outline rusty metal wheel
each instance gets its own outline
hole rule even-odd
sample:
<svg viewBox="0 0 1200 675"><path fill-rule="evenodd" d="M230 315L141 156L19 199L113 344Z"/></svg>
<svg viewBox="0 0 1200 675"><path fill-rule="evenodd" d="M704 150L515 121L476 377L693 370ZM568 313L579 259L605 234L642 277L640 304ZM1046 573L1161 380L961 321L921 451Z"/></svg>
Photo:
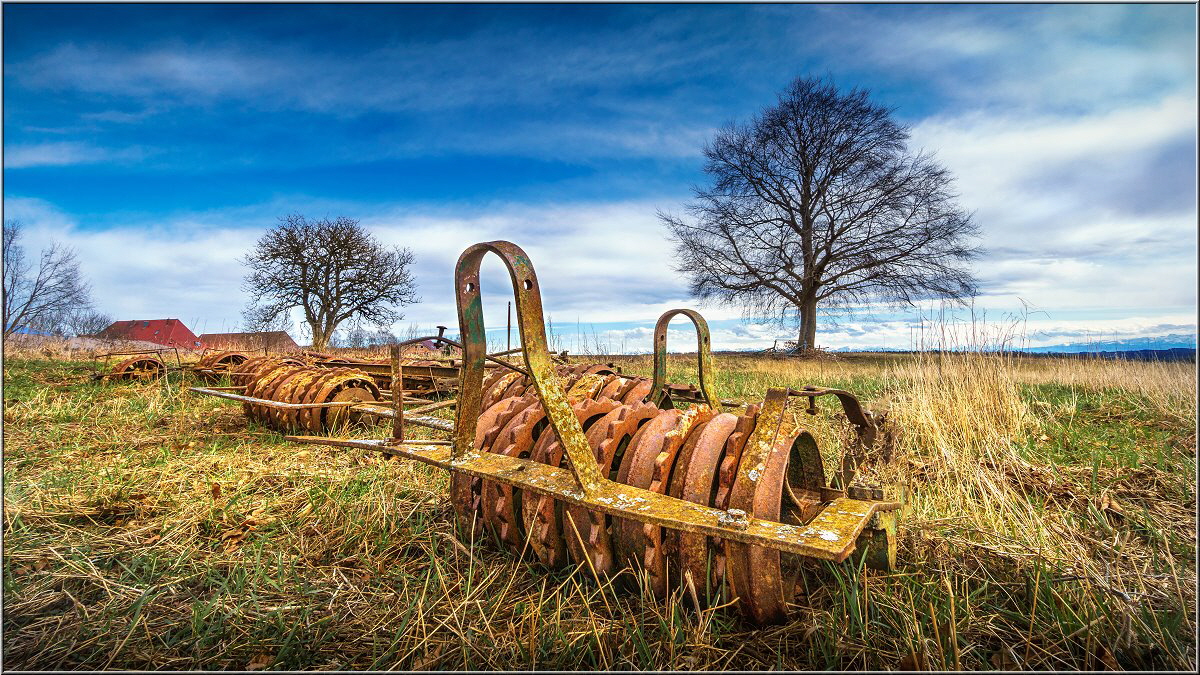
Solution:
<svg viewBox="0 0 1200 675"><path fill-rule="evenodd" d="M331 377L323 381L320 387L312 397L311 403L325 403L330 401L348 378L353 377L354 369L343 367L335 368ZM311 408L309 414L310 430L314 433L320 433L328 427L328 408Z"/></svg>
<svg viewBox="0 0 1200 675"><path fill-rule="evenodd" d="M632 464L628 478L629 484L661 494L667 493L671 476L678 454L715 414L710 408L692 408L679 415L677 426L666 437L659 452L653 458L649 466L649 482L643 472L644 464ZM659 598L665 598L670 588L667 546L663 527L640 523L642 548L641 565L647 574L651 590Z"/></svg>
<svg viewBox="0 0 1200 675"><path fill-rule="evenodd" d="M622 390L618 396L619 400L631 405L643 402L653 389L653 381L649 378L636 377L631 379L630 383L626 388Z"/></svg>
<svg viewBox="0 0 1200 675"><path fill-rule="evenodd" d="M757 404L751 404L738 419L726 443L717 473L717 487L712 504L716 509L725 510L729 509L729 501L742 453L756 425L761 406ZM709 549L712 553L714 583L722 590L727 592L728 578L726 572L726 560L724 539L708 538Z"/></svg>
<svg viewBox="0 0 1200 675"><path fill-rule="evenodd" d="M320 399L323 393L328 394L330 382L340 376L346 370L340 366L332 369L328 369L313 382L309 386L304 393L304 399L297 402L304 403L313 403ZM298 419L300 428L312 434L318 434L321 430L321 420L320 409L314 408L301 408L299 412Z"/></svg>
<svg viewBox="0 0 1200 675"><path fill-rule="evenodd" d="M256 398L273 400L272 395L275 389L282 381L296 372L301 366L281 362L277 362L268 367L259 369L260 376L247 386L247 395ZM247 416L262 423L270 425L270 408L256 404L247 404Z"/></svg>
<svg viewBox="0 0 1200 675"><path fill-rule="evenodd" d="M691 437L679 454L671 479L669 492L670 496L706 506L715 504L719 469L726 445L740 417L729 413L722 413L714 417ZM713 552L709 545L710 538L704 535L680 531L668 530L666 534L668 549L674 552L681 583L690 591L684 597L693 597L706 603L713 597L719 587Z"/></svg>
<svg viewBox="0 0 1200 675"><path fill-rule="evenodd" d="M625 379L618 375L606 375L603 384L597 393L596 398L605 398L619 401L618 392L626 386Z"/></svg>
<svg viewBox="0 0 1200 675"><path fill-rule="evenodd" d="M460 531L465 538L473 536L477 539L481 536L485 523L481 510L480 495L482 482L479 478L455 471L451 476L451 501L455 511ZM477 423L474 446L475 452L488 452L502 429L512 417L536 401L536 397L530 396L503 400L493 404L484 410Z"/></svg>
<svg viewBox="0 0 1200 675"><path fill-rule="evenodd" d="M539 495L523 504L522 516L529 543L539 561L552 569L566 566L568 562L566 546L561 527L563 505L560 501L544 495ZM539 438L531 455L532 460L561 468L564 450L552 428Z"/></svg>
<svg viewBox="0 0 1200 675"><path fill-rule="evenodd" d="M126 359L113 366L108 375L108 379L116 379L130 381L146 381L162 377L166 371L165 365L158 357L141 355Z"/></svg>
<svg viewBox="0 0 1200 675"><path fill-rule="evenodd" d="M503 394L510 385L515 381L524 377L521 373L513 371L502 374L498 377L483 391L481 399L481 409L485 410L504 398Z"/></svg>
<svg viewBox="0 0 1200 675"><path fill-rule="evenodd" d="M617 481L624 484L647 488L652 477L655 459L668 439L668 435L676 430L682 412L675 410L659 410L657 414L640 428L629 443L618 469ZM611 531L616 565L634 568L641 566L645 547L644 534L641 523L620 518L613 518Z"/></svg>
<svg viewBox="0 0 1200 675"><path fill-rule="evenodd" d="M309 388L321 376L321 370L313 367L307 367L292 381L284 394L286 403L298 403L303 402ZM300 409L289 409L278 410L276 419L281 428L289 430L297 430L301 428L299 417Z"/></svg>
<svg viewBox="0 0 1200 675"><path fill-rule="evenodd" d="M736 481L730 496L730 508L740 508L755 517L793 525L805 524L818 512L824 473L815 439L806 431L796 429L790 433L785 430L776 438L772 450L763 463L754 468L760 470L755 481ZM739 608L759 624L780 622L787 617L787 604L794 596L799 563L796 557L774 549L726 541L726 565L732 590L738 598Z"/></svg>
<svg viewBox="0 0 1200 675"><path fill-rule="evenodd" d="M222 376L227 373L235 372L243 363L249 359L249 355L239 351L215 351L207 354L200 359L196 365L196 369L208 369L215 372L196 372L200 379L207 383L212 384L219 382Z"/></svg>
<svg viewBox="0 0 1200 675"><path fill-rule="evenodd" d="M493 481L483 481L481 489L481 508L485 520L503 544L516 553L521 553L525 540L524 522L521 515L523 493L509 485ZM493 442L491 452L517 458L528 459L531 455L535 444L550 423L541 405L529 405L509 420Z"/></svg>
<svg viewBox="0 0 1200 675"><path fill-rule="evenodd" d="M368 403L377 401L380 397L379 389L369 375L359 370L353 370L340 383L331 397L324 402L364 402ZM337 428L341 425L358 421L358 415L344 408L326 408L325 419L326 428Z"/></svg>
<svg viewBox="0 0 1200 675"><path fill-rule="evenodd" d="M292 392L296 383L306 377L308 369L304 367L293 367L290 372L278 379L267 397L273 400L290 403ZM287 409L267 408L264 412L269 423L274 429L286 429L285 420Z"/></svg>
<svg viewBox="0 0 1200 675"><path fill-rule="evenodd" d="M237 371L230 376L232 384L236 386L247 386L252 379L255 372L258 367L268 359L265 357L252 357L242 363Z"/></svg>
<svg viewBox="0 0 1200 675"><path fill-rule="evenodd" d="M586 437L595 454L602 477L614 479L622 458L637 431L660 411L654 406L648 404L620 405L600 419L588 430ZM579 532L580 538L568 537L565 542L572 558L578 562L587 562L600 578L606 578L617 572L611 539L611 516L575 505L566 505Z"/></svg>
<svg viewBox="0 0 1200 675"><path fill-rule="evenodd" d="M588 399L596 399L599 392L605 384L605 380L603 375L593 374L584 374L572 384L566 393L568 401L578 401Z"/></svg>

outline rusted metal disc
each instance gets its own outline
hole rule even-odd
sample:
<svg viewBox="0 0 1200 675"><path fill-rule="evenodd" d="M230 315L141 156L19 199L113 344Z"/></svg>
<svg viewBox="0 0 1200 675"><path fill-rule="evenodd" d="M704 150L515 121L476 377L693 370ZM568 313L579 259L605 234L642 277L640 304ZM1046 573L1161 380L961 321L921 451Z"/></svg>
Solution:
<svg viewBox="0 0 1200 675"><path fill-rule="evenodd" d="M320 372L303 392L298 396L294 402L299 403L312 403L316 402L320 394L331 381L341 376L346 369L342 367L329 368L319 367ZM306 430L319 429L319 410L315 408L301 408L297 414L299 427Z"/></svg>
<svg viewBox="0 0 1200 675"><path fill-rule="evenodd" d="M717 489L713 502L714 508L725 510L729 509L729 499L736 476L741 456L748 441L756 425L758 414L761 408L760 404L751 404L745 409L744 414L739 416L734 429L727 440L717 474ZM709 543L710 548L713 552L713 570L714 582L719 586L727 585L725 548L723 539L713 537Z"/></svg>
<svg viewBox="0 0 1200 675"><path fill-rule="evenodd" d="M595 454L602 477L613 477L627 448L640 426L658 414L658 408L649 404L639 404L634 406L622 405L607 414L590 427L586 436ZM573 559L583 563L586 557L598 576L603 578L612 575L616 570L610 534L611 517L603 513L592 511L577 505L566 505L580 533L580 538L568 537L566 542Z"/></svg>
<svg viewBox="0 0 1200 675"><path fill-rule="evenodd" d="M529 543L539 561L550 568L564 567L568 563L566 545L561 527L563 503L546 495L537 495L523 504L522 516ZM557 467L561 466L564 450L555 433L550 429L539 438L531 455L532 460Z"/></svg>
<svg viewBox="0 0 1200 675"><path fill-rule="evenodd" d="M526 377L522 376L517 378L505 389L499 398L511 398L523 396L526 393L532 392L531 384Z"/></svg>
<svg viewBox="0 0 1200 675"><path fill-rule="evenodd" d="M579 379L580 373L575 366L565 365L555 365L555 372L559 377L565 390L569 390L572 385Z"/></svg>
<svg viewBox="0 0 1200 675"><path fill-rule="evenodd" d="M327 379L336 376L336 369L329 369L321 367L313 367L310 377L302 388L293 394L291 403L310 403ZM289 410L289 415L292 426L296 429L306 431L310 429L311 420L313 409L307 408Z"/></svg>
<svg viewBox="0 0 1200 675"><path fill-rule="evenodd" d="M595 398L606 398L614 400L620 400L617 393L628 385L620 375L609 375L605 377L605 382L597 394Z"/></svg>
<svg viewBox="0 0 1200 675"><path fill-rule="evenodd" d="M605 383L604 375L592 374L588 373L583 375L573 384L567 389L567 399L572 402L587 399L595 399L597 394Z"/></svg>
<svg viewBox="0 0 1200 675"><path fill-rule="evenodd" d="M594 400L586 399L572 403L572 407L585 434L606 415L620 406L618 402L610 400ZM560 517L559 526L561 534L560 544L565 544L566 540L575 539L577 543L583 536L579 528L582 523L573 518L566 508L560 505L556 512ZM550 436L552 441L547 450L550 461L556 461L559 466L569 465L569 460L557 435L550 429L545 436ZM539 501L539 512L543 511L544 502Z"/></svg>
<svg viewBox="0 0 1200 675"><path fill-rule="evenodd" d="M636 404L644 401L651 391L653 387L653 382L650 378L634 378L630 386L619 394L619 400L627 404Z"/></svg>
<svg viewBox="0 0 1200 675"><path fill-rule="evenodd" d="M310 367L305 369L303 373L293 386L287 402L292 403L300 403L304 401L308 390L312 385L316 381L321 377L323 370L315 367ZM301 409L292 409L285 409L281 411L281 424L288 429L301 429L300 416Z"/></svg>
<svg viewBox="0 0 1200 675"><path fill-rule="evenodd" d="M308 377L309 369L305 367L298 367L279 383L272 394L271 399L288 403L292 402L292 395L296 385L304 381ZM286 429L288 425L286 420L288 409L273 408L268 411L271 425L278 429Z"/></svg>
<svg viewBox="0 0 1200 675"><path fill-rule="evenodd" d="M498 378L487 388L483 390L481 401L481 409L485 410L492 405L505 397L503 395L506 390L514 381L524 376L520 373L514 371L503 374Z"/></svg>
<svg viewBox="0 0 1200 675"><path fill-rule="evenodd" d="M581 375L588 375L592 374L607 375L616 374L616 372L609 366L605 364L584 364L581 368Z"/></svg>
<svg viewBox="0 0 1200 675"><path fill-rule="evenodd" d="M276 393L282 384L303 369L303 367L288 365L283 365L278 368L270 372L268 376L259 380L255 390L256 397L271 400L280 400Z"/></svg>
<svg viewBox="0 0 1200 675"><path fill-rule="evenodd" d="M718 485L717 475L728 438L733 432L739 418L735 414L723 413L714 417L686 443L677 460L669 491L671 496L707 506L713 505ZM718 587L718 581L713 574L714 562L708 536L682 531L667 531L668 549L675 552L681 582L686 586L690 584L697 599L707 599L715 593Z"/></svg>
<svg viewBox="0 0 1200 675"><path fill-rule="evenodd" d="M509 371L503 368L495 367L486 370L481 386L481 392L486 393L497 380Z"/></svg>
<svg viewBox="0 0 1200 675"><path fill-rule="evenodd" d="M462 534L469 537L473 531L477 538L482 534L484 523L480 509L480 497L481 479L457 471L450 474L451 499ZM513 416L535 401L534 397L506 399L486 408L478 420L473 448L475 452L487 452L504 426Z"/></svg>
<svg viewBox="0 0 1200 675"><path fill-rule="evenodd" d="M653 461L651 479L647 488L653 492L664 494L668 491L669 483L679 453L704 427L715 414L711 408L697 407L688 410L681 414L676 428L668 434L661 450ZM665 528L649 524L640 524L643 536L644 546L642 565L647 572L651 588L657 597L664 598L669 590L667 543L665 539ZM640 478L635 466L630 475L630 481Z"/></svg>
<svg viewBox="0 0 1200 675"><path fill-rule="evenodd" d="M331 390L334 382L343 375L346 369L341 367L331 369L309 388L306 393L306 397L303 403L314 403L323 399ZM300 410L300 417L301 427L311 433L316 434L321 432L322 410L318 408L305 408Z"/></svg>
<svg viewBox="0 0 1200 675"><path fill-rule="evenodd" d="M359 372L345 367L336 369L337 373L329 379L323 382L321 386L313 396L312 403L323 403L330 402L337 391L348 381L355 377L354 373ZM312 408L310 414L310 429L315 433L319 433L328 428L329 408Z"/></svg>
<svg viewBox="0 0 1200 675"><path fill-rule="evenodd" d="M739 608L758 624L781 622L787 615L788 585L784 577L779 550L760 546L753 546L725 540L727 578L738 599ZM772 443L772 448L756 478L751 481L735 481L730 497L730 508L738 508L755 518L780 522L789 459L798 436L805 433L798 429L789 432L785 424Z"/></svg>
<svg viewBox="0 0 1200 675"><path fill-rule="evenodd" d="M265 361L267 357L253 357L242 363L235 374L231 375L231 382L237 386L247 386L254 376L257 367Z"/></svg>
<svg viewBox="0 0 1200 675"><path fill-rule="evenodd" d="M662 410L638 430L626 449L617 473L617 481L629 485L648 486L653 473L654 461L667 439L667 435L677 427L681 413L677 410ZM644 534L640 523L613 517L611 531L616 564L620 566L639 567L644 549ZM631 474L637 478L631 480Z"/></svg>
<svg viewBox="0 0 1200 675"><path fill-rule="evenodd" d="M354 380L343 384L331 398L329 402L345 402L349 401L372 402L376 401L378 397L378 390L372 381L368 378ZM346 421L352 421L355 417L345 408L332 408L327 411L326 421L329 428L336 428Z"/></svg>
<svg viewBox="0 0 1200 675"><path fill-rule="evenodd" d="M157 358L152 356L134 356L115 365L111 372L111 377L115 379L132 380L147 380L160 378L165 372L165 364Z"/></svg>
<svg viewBox="0 0 1200 675"><path fill-rule="evenodd" d="M198 369L210 369L218 372L207 373L198 373L202 380L210 384L219 381L223 373L235 371L249 358L248 354L238 351L216 351L207 354L201 358L197 364Z"/></svg>
<svg viewBox="0 0 1200 675"><path fill-rule="evenodd" d="M524 544L525 533L524 522L521 516L522 494L520 490L500 482L484 480L481 487L481 507L485 520L492 528L501 542L515 552L520 552ZM508 456L526 459L530 457L536 442L549 423L542 405L529 405L510 419L493 442L491 452Z"/></svg>
<svg viewBox="0 0 1200 675"><path fill-rule="evenodd" d="M264 363L256 373L256 378L249 383L245 391L247 396L263 399L270 399L267 394L277 379L283 375L289 373L295 366L279 362ZM267 418L266 408L260 405L247 403L244 407L247 415L251 419L262 422Z"/></svg>

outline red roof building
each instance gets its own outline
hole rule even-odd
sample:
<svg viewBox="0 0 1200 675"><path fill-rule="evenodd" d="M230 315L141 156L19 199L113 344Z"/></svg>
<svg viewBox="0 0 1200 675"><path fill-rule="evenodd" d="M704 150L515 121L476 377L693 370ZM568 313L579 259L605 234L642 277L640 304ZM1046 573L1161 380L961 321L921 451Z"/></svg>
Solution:
<svg viewBox="0 0 1200 675"><path fill-rule="evenodd" d="M294 351L300 351L299 347L286 331L268 331L264 332L204 334L199 337L205 348L225 350L255 350L266 349L273 352Z"/></svg>
<svg viewBox="0 0 1200 675"><path fill-rule="evenodd" d="M99 338L147 341L167 346L191 349L198 349L202 346L200 339L178 319L159 319L153 320L118 321L112 324L95 336Z"/></svg>

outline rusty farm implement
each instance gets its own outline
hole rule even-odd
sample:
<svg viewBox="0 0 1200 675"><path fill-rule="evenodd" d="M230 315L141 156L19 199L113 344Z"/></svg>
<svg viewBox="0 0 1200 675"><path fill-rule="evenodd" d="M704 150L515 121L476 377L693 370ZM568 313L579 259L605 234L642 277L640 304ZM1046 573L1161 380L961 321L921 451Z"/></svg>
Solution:
<svg viewBox="0 0 1200 675"><path fill-rule="evenodd" d="M454 277L462 348L456 402L407 400L399 347L392 351L388 397L366 371L346 366L325 370L277 359L243 363L245 394L197 388L192 390L242 401L249 415L277 428L318 433L358 414L392 419L390 438L366 440L308 435L287 436L297 442L372 449L449 470L451 499L463 538L489 531L503 547L527 551L548 567L580 565L600 579L633 569L651 593L661 598L681 587L696 602L733 600L744 615L758 624L785 620L804 560L844 561L859 550L873 567L891 568L895 563L896 502L884 501L880 489L853 484L856 461L877 442L877 422L848 392L814 387L768 389L763 402L742 407L716 398L707 324L696 311L671 310L656 325L654 377L628 377L602 365L568 366L555 363L548 351L539 284L527 255L513 243L500 241L472 245L459 258ZM491 252L505 263L513 284L524 363L485 368L496 357L486 354L479 280L480 262ZM838 398L857 437L830 482L814 438L801 424L804 412L815 412L814 399L828 395ZM691 320L697 331L699 386L672 386L665 383L667 323L680 314ZM405 438L406 425L417 425L450 435L433 441ZM454 422L426 414L447 404L456 406Z"/></svg>
<svg viewBox="0 0 1200 675"><path fill-rule="evenodd" d="M156 380L165 376L169 370L179 370L183 368L179 353L177 348L114 351L96 355L92 357L103 362L92 375L94 380L117 381L143 381ZM175 366L169 366L164 355L173 351L175 356Z"/></svg>

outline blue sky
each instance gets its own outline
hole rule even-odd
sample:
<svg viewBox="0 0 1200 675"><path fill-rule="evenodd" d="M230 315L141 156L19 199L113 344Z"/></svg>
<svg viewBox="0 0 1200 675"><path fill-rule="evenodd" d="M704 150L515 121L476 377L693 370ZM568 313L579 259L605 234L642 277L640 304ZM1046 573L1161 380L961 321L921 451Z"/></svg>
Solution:
<svg viewBox="0 0 1200 675"><path fill-rule="evenodd" d="M988 254L975 265L982 286L975 308L998 325L1025 305L1035 308L1027 329L1030 344L1196 332L1196 7L1192 5L765 5L761 6L5 5L4 10L4 216L25 222L31 248L55 238L77 248L101 309L119 318L180 317L199 332L232 329L245 302L237 259L276 218L289 212L358 218L382 239L414 249L421 302L396 329L455 322L449 274L460 250L477 241L505 238L524 246L534 258L562 347L578 349L577 331L619 349L648 348L653 319L669 306L695 306L677 274L655 211L680 211L701 175L701 145L721 124L753 115L796 75L826 75L843 87L863 86L912 128L912 146L932 151L956 174L962 205L975 213ZM919 311L871 308L818 332L818 342L829 347L908 346ZM718 348L762 347L793 331L741 320L738 307L705 307ZM497 263L485 263L489 325L503 326L504 290Z"/></svg>

